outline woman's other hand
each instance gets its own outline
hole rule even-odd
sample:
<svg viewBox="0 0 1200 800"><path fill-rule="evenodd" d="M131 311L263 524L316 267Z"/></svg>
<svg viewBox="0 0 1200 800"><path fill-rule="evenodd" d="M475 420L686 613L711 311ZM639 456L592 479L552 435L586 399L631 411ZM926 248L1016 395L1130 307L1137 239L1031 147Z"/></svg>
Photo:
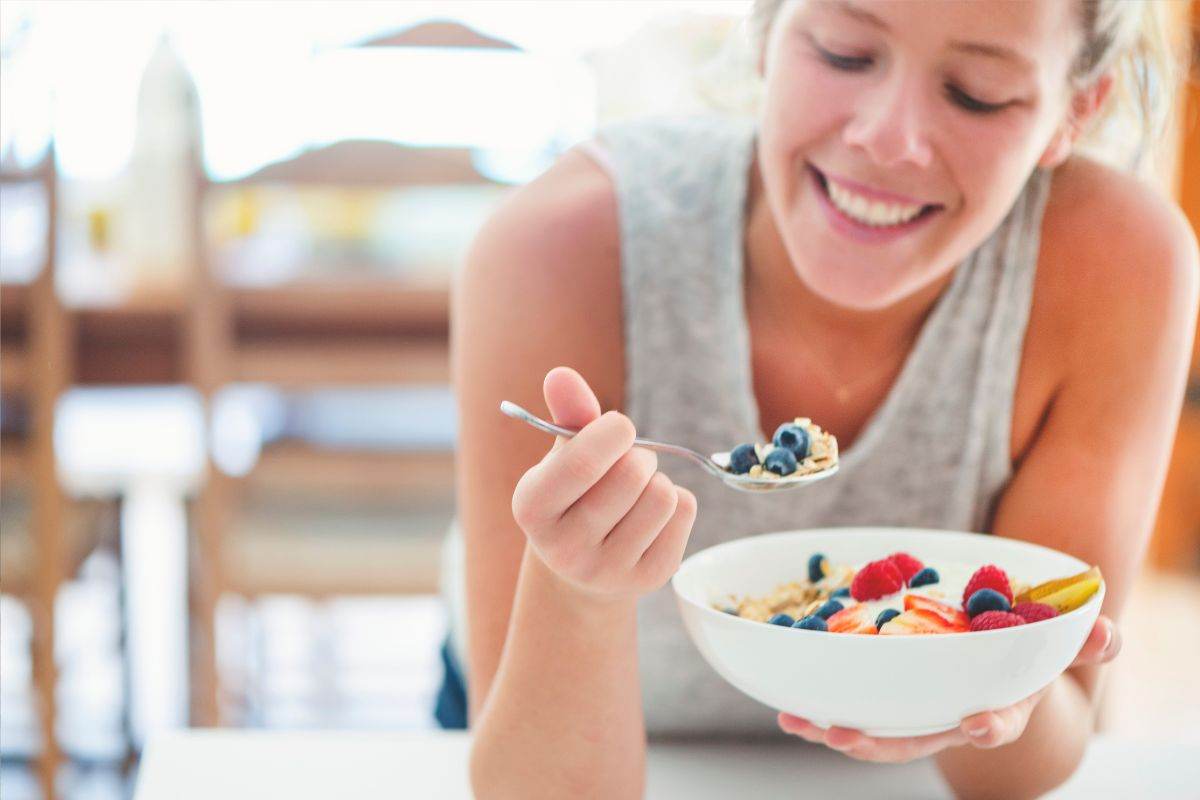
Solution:
<svg viewBox="0 0 1200 800"><path fill-rule="evenodd" d="M870 737L855 729L838 727L822 728L804 719L785 713L779 713L778 722L782 730L811 742L823 744L858 760L886 763L902 763L933 755L947 748L969 745L979 748L995 748L1014 742L1023 734L1031 713L1053 684L1007 708L976 714L964 719L957 728L928 736L893 738ZM1114 659L1121 649L1121 636L1115 624L1106 616L1099 617L1071 667L1105 664Z"/></svg>

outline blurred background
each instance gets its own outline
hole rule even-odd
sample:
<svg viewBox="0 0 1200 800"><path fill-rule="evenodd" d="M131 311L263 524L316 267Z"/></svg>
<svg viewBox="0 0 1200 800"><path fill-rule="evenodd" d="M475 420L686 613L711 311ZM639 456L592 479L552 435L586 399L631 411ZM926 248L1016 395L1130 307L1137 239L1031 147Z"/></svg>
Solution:
<svg viewBox="0 0 1200 800"><path fill-rule="evenodd" d="M0 4L0 781L5 800L39 797L118 798L130 796L141 746L155 732L186 726L367 729L430 729L445 621L437 594L441 541L454 507L455 413L447 366L448 292L454 271L480 222L504 196L604 123L649 113L752 113L755 89L744 24L748 1L279 3L7 2ZM1147 564L1125 618L1126 652L1114 668L1101 724L1124 734L1200 738L1200 626L1200 372L1197 367L1183 412L1172 466ZM1200 225L1200 95L1193 73L1147 173ZM1184 54L1193 49L1199 3L1168 0Z"/></svg>

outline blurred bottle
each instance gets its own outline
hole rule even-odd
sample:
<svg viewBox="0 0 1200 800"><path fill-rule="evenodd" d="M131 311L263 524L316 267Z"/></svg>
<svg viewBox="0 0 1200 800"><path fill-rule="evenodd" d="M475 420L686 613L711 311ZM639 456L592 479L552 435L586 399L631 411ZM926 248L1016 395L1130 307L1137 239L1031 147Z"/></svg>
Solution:
<svg viewBox="0 0 1200 800"><path fill-rule="evenodd" d="M200 125L197 94L193 80L171 44L169 36L163 34L145 68L139 88L135 140L127 175L128 180L120 212L123 233L128 237L122 248L128 257L136 292L177 289L185 283L194 261L193 228L195 209L195 183L200 173Z"/></svg>

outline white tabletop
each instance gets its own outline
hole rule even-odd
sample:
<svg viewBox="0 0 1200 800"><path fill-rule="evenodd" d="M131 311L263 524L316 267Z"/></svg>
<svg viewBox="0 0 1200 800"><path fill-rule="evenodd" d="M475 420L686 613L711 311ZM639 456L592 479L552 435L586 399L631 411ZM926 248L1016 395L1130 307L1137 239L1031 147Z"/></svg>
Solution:
<svg viewBox="0 0 1200 800"><path fill-rule="evenodd" d="M465 768L470 739L466 734L447 732L379 733L375 732L263 732L228 730L191 730L164 735L149 742L143 757L135 800L196 800L283 797L298 800L335 797L376 798L414 797L435 800L468 800L471 796ZM951 797L931 761L899 765L879 765L859 763L832 751L797 741L765 744L694 743L653 744L649 752L647 798L812 797L922 799ZM1200 744L1139 742L1097 737L1077 774L1051 798L1064 799L1138 798L1145 800L1195 800L1200 782Z"/></svg>

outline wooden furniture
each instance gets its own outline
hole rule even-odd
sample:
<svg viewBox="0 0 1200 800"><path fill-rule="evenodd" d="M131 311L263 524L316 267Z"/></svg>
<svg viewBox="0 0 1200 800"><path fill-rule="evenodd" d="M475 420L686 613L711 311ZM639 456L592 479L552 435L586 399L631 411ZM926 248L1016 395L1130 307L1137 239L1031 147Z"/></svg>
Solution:
<svg viewBox="0 0 1200 800"><path fill-rule="evenodd" d="M384 189L489 182L472 167L467 151L408 147L382 142L341 142L267 167L238 181L216 184L197 171L197 221L198 265L189 297L184 339L187 379L210 400L225 385L255 382L286 390L321 388L448 384L449 284L413 286L396 279L376 278L339 281L308 279L266 288L234 287L220 280L212 245L203 228L203 208L217 192L265 186ZM399 535L383 540L357 541L332 518L324 520L325 536L289 536L288 508L251 520L244 510L249 498L300 490L310 497L354 493L366 514L376 501L409 503L432 524L447 520L452 509L453 454L449 451L326 450L299 439L269 444L249 474L234 479L210 463L206 480L194 504L193 643L193 717L198 724L218 724L227 696L222 695L215 656L215 613L219 597L226 592L252 597L272 592L324 597L335 594L436 592L433 570L411 568L415 564L437 564L432 539Z"/></svg>
<svg viewBox="0 0 1200 800"><path fill-rule="evenodd" d="M1 442L0 478L6 488L21 483L31 495L31 546L25 568L6 566L3 591L25 598L32 618L32 652L33 680L43 741L37 769L42 787L51 797L62 754L55 734L57 670L54 655L55 627L54 608L58 591L69 572L66 536L68 502L57 477L53 433L56 402L70 382L73 359L71 321L55 290L55 268L57 188L54 148L50 144L41 162L29 171L0 173L0 183L39 183L43 189L47 212L45 260L30 286L0 286L0 383L5 394L22 398L28 412L28 430L24 438Z"/></svg>

